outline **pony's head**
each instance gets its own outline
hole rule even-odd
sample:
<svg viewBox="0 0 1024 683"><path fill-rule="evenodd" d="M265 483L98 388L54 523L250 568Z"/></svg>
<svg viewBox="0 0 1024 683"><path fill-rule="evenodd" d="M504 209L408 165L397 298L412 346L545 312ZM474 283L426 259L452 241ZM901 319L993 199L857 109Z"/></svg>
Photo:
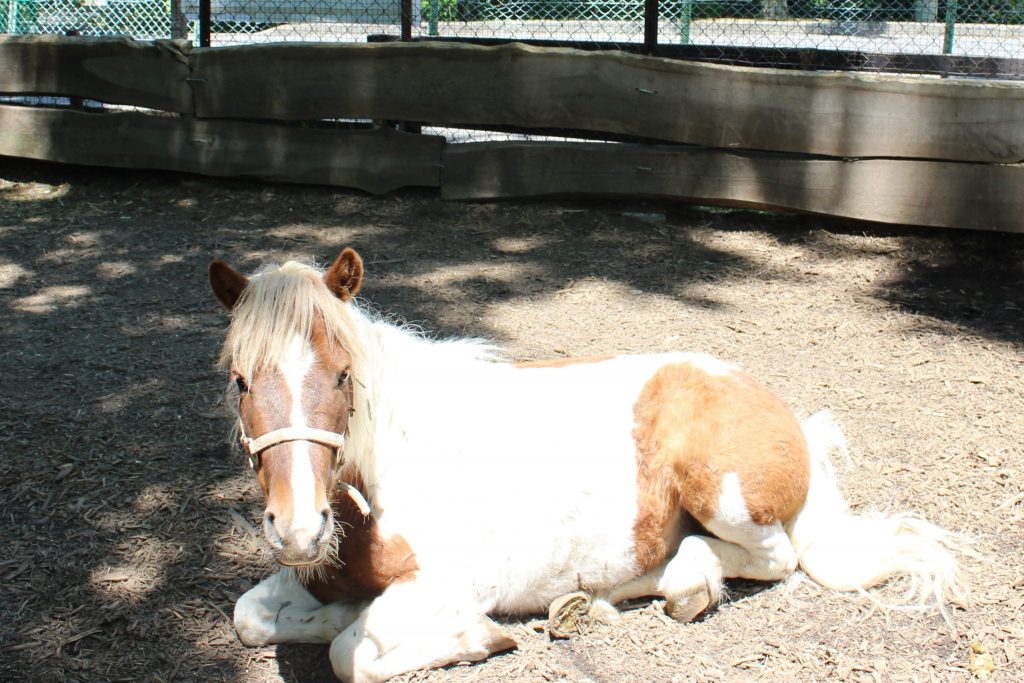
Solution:
<svg viewBox="0 0 1024 683"><path fill-rule="evenodd" d="M278 562L291 566L314 565L327 558L336 535L330 502L342 462L345 437L354 399L353 350L354 328L347 306L360 289L363 275L362 260L353 249L344 249L325 272L294 262L264 269L249 279L218 259L209 264L209 277L213 292L232 315L220 364L230 371L229 392L237 391L239 437L265 497L264 532Z"/></svg>

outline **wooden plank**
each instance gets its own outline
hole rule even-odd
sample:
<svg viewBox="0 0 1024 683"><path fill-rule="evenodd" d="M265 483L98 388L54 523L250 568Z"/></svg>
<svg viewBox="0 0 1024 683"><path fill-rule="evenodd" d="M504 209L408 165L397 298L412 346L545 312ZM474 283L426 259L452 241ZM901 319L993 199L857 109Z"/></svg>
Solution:
<svg viewBox="0 0 1024 683"><path fill-rule="evenodd" d="M381 194L405 186L438 186L443 138L403 133L389 129L367 130L346 130L291 127L278 124L220 121L199 121L189 118L148 115L134 112L99 114L63 110L0 105L0 155L97 166L171 170L223 177L246 177L297 183L337 185Z"/></svg>
<svg viewBox="0 0 1024 683"><path fill-rule="evenodd" d="M1024 59L988 57L899 53L879 53L860 51L805 48L712 45L692 44L658 44L657 55L665 58L741 66L784 69L882 72L974 77L979 78L1024 79ZM582 43L570 40L554 40L532 39L517 41L504 38L420 36L412 39L419 42L436 41L495 46L517 42L540 47L562 47L583 50L618 50L640 54L648 53L644 44L600 41ZM384 34L367 36L368 42L393 42L397 38Z"/></svg>
<svg viewBox="0 0 1024 683"><path fill-rule="evenodd" d="M512 44L496 47L443 43L349 45L273 44L193 50L197 116L294 120L342 117L409 120L452 125L509 125L530 128L573 128L709 146L852 157L898 157L1007 162L1024 160L1024 83L931 79L869 74L778 71L678 61L614 52L589 52Z"/></svg>
<svg viewBox="0 0 1024 683"><path fill-rule="evenodd" d="M17 35L0 37L0 93L13 94L69 96L188 114L192 109L192 92L186 80L189 76L188 52L191 48L190 42L182 40L136 41L125 38L103 38Z"/></svg>
<svg viewBox="0 0 1024 683"><path fill-rule="evenodd" d="M557 196L608 196L664 198L731 206L792 210L887 223L1024 232L1024 165L970 164L951 162L896 160L870 160L848 161L675 146L601 143L521 143L459 143L447 146L443 155L442 196L447 199L485 199Z"/></svg>

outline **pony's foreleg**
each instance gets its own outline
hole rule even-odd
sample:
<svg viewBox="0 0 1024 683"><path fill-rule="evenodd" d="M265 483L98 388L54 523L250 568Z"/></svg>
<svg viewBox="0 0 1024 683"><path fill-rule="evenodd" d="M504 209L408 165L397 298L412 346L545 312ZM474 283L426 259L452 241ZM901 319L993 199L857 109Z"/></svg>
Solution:
<svg viewBox="0 0 1024 683"><path fill-rule="evenodd" d="M317 600L302 586L289 569L282 569L264 580L240 597L234 608L234 625L241 641L247 646L259 646L276 643L329 643L347 626L357 618L365 603L335 603L324 605Z"/></svg>
<svg viewBox="0 0 1024 683"><path fill-rule="evenodd" d="M335 676L350 683L367 683L381 681L414 670L440 667L451 663L480 661L495 653L516 647L517 643L499 626L480 611L466 603L460 603L442 590L428 588L415 581L391 586L367 608L357 621L335 638L330 648L330 657Z"/></svg>

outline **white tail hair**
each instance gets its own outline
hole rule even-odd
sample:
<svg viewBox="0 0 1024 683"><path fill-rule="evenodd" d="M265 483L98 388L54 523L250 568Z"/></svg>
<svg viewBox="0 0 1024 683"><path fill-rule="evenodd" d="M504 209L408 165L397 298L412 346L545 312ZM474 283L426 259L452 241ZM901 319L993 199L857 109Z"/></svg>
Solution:
<svg viewBox="0 0 1024 683"><path fill-rule="evenodd" d="M834 450L849 458L846 439L830 411L822 411L803 421L802 427L810 453L810 483L805 505L795 520L790 523L788 533L797 552L800 567L816 582L833 590L859 592L883 607L923 608L936 607L948 621L945 605L949 602L964 604L967 594L953 550L958 545L969 553L963 538L910 513L889 514L875 513L860 515L851 513L840 490L831 457ZM908 591L894 604L885 604L864 590L901 575L910 579Z"/></svg>

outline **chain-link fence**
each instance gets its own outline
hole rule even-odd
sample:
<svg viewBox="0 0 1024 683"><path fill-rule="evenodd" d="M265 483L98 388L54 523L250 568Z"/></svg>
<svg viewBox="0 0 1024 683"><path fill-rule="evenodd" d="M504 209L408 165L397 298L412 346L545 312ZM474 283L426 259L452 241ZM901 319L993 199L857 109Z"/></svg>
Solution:
<svg viewBox="0 0 1024 683"><path fill-rule="evenodd" d="M80 0L0 0L0 32L18 34L90 35L95 36L126 35L142 39L167 38L172 32L170 4L167 0L95 0L91 2Z"/></svg>
<svg viewBox="0 0 1024 683"><path fill-rule="evenodd" d="M781 62L814 50L839 51L848 64L828 63L835 68L864 67L863 55L949 55L972 58L958 62L961 74L973 74L971 64L979 65L977 75L992 74L991 60L1015 60L1005 72L1021 76L1024 53L1024 0L663 0L658 4L639 0L413 0L405 36L412 39L539 40L571 45L599 43L635 48L650 40L654 28L658 46L687 48L686 56L772 66L771 51L777 51ZM399 36L401 32L402 0L211 0L208 30L213 45L290 41L366 41L372 36ZM94 35L127 35L139 38L187 37L199 42L200 0L0 0L0 32ZM651 7L657 7L657 22L647 21Z"/></svg>
<svg viewBox="0 0 1024 683"><path fill-rule="evenodd" d="M724 56L723 47L764 48L786 50L833 50L885 54L952 55L995 58L1024 58L1024 0L777 0L670 0L659 3L658 45L696 45L698 56ZM421 6L420 35L434 36L492 38L545 39L575 42L599 41L618 44L643 43L645 11L643 0L425 0Z"/></svg>

